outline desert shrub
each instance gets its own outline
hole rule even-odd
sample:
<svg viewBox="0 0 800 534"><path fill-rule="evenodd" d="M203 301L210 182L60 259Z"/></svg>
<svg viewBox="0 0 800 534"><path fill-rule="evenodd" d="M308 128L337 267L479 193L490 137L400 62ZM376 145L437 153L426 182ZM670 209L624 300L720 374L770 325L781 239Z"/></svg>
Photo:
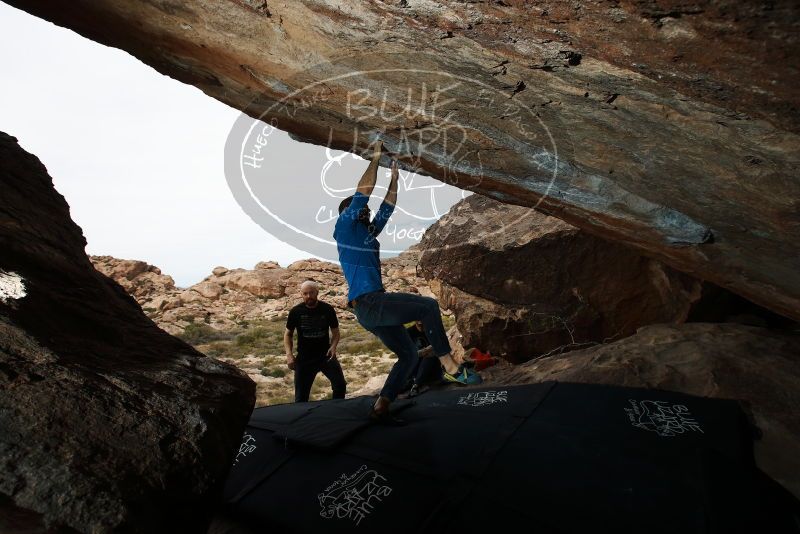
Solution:
<svg viewBox="0 0 800 534"><path fill-rule="evenodd" d="M177 337L190 344L197 345L214 341L229 339L230 334L213 328L205 324L190 323L190 324L186 326L183 333L178 335Z"/></svg>
<svg viewBox="0 0 800 534"><path fill-rule="evenodd" d="M285 395L277 395L270 398L268 404L271 405L283 404L287 403L291 403L295 400L293 394Z"/></svg>
<svg viewBox="0 0 800 534"><path fill-rule="evenodd" d="M262 368L260 373L262 376L278 378L283 378L286 374L285 370L278 368L272 369L266 368Z"/></svg>
<svg viewBox="0 0 800 534"><path fill-rule="evenodd" d="M226 342L212 342L206 347L201 351L206 354L213 357L220 357L224 356L226 351L229 344Z"/></svg>
<svg viewBox="0 0 800 534"><path fill-rule="evenodd" d="M317 376L313 384L310 394L310 399L315 400L332 399L332 390L329 381L325 378L321 376Z"/></svg>
<svg viewBox="0 0 800 534"><path fill-rule="evenodd" d="M235 343L240 346L250 346L256 344L257 341L261 339L269 336L270 332L266 329L262 327L256 327L236 336Z"/></svg>
<svg viewBox="0 0 800 534"><path fill-rule="evenodd" d="M359 341L354 341L347 343L342 342L339 346L339 351L350 354L379 353L387 350L381 341L376 338L370 339Z"/></svg>
<svg viewBox="0 0 800 534"><path fill-rule="evenodd" d="M442 320L445 330L447 330L455 324L455 319L454 315L442 315Z"/></svg>

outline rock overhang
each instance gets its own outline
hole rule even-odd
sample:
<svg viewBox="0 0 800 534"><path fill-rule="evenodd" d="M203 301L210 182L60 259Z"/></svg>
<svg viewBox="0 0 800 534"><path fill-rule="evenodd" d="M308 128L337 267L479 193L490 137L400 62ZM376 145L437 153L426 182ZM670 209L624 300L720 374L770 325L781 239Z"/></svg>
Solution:
<svg viewBox="0 0 800 534"><path fill-rule="evenodd" d="M406 88L436 81L419 73L440 72L439 79L472 80L474 84L451 87L441 111L470 110L455 118L469 132L460 158L449 157L434 140L424 154L409 149L405 163L420 172L509 203L533 206L599 236L623 243L686 272L714 282L789 317L800 319L800 240L798 111L797 72L785 61L798 50L790 35L798 19L798 8L791 2L726 3L687 10L681 2L621 2L612 7L597 1L570 7L555 2L532 6L467 4L351 2L335 6L324 1L271 5L236 2L85 3L80 10L60 11L43 1L16 0L8 2L106 44L125 49L153 67L247 113L279 120L279 127L304 140L345 150L364 150L376 131L383 130L389 149L402 152L397 127L435 132L437 126L418 121L426 115L388 120L347 113L347 96L358 90L365 108L403 110ZM328 99L308 99L292 113L278 113L274 104L310 84L325 88ZM527 127L543 130L539 140L526 139L519 132ZM480 88L488 88L496 100L480 99ZM522 112L504 115L509 103ZM757 33L767 23L770 33Z"/></svg>

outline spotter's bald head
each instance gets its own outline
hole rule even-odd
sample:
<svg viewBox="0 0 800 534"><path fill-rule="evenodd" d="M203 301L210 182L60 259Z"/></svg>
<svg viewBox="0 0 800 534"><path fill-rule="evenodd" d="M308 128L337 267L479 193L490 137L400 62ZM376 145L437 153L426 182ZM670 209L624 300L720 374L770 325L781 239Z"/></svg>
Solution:
<svg viewBox="0 0 800 534"><path fill-rule="evenodd" d="M317 283L311 280L307 280L301 284L300 289L301 295L306 306L313 308L317 305L318 301L317 297L319 292L319 287Z"/></svg>

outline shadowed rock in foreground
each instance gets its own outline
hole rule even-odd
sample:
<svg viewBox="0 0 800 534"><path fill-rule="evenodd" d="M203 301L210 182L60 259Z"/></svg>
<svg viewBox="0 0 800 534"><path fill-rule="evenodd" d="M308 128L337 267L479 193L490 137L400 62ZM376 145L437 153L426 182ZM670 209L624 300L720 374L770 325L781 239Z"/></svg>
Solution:
<svg viewBox="0 0 800 534"><path fill-rule="evenodd" d="M206 528L210 508L227 473L254 402L254 384L240 370L204 356L158 328L119 285L96 271L83 250L86 244L79 227L70 219L68 204L55 190L42 162L20 148L14 137L0 132L0 386L0 490L20 508L35 511L54 525L64 524L83 532L201 532Z"/></svg>

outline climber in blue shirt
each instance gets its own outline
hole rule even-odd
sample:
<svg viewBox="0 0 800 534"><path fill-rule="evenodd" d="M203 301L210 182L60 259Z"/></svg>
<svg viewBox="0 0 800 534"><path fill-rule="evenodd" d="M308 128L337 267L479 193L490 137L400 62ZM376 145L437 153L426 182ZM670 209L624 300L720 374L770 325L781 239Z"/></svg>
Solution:
<svg viewBox="0 0 800 534"><path fill-rule="evenodd" d="M375 144L372 160L358 183L355 194L341 201L333 236L336 241L341 266L348 285L348 306L353 308L357 320L364 328L377 336L399 358L390 371L382 390L370 413L372 419L388 424L404 424L390 413L389 407L403 387L417 360L417 349L403 324L418 320L422 321L425 332L442 367L444 380L464 385L481 383L481 377L453 359L437 301L432 298L410 293L386 292L382 282L380 266L380 245L377 238L392 214L396 203L399 173L396 159L392 161L390 186L383 201L372 221L367 203L376 183L379 161L382 154L382 141L378 140Z"/></svg>

